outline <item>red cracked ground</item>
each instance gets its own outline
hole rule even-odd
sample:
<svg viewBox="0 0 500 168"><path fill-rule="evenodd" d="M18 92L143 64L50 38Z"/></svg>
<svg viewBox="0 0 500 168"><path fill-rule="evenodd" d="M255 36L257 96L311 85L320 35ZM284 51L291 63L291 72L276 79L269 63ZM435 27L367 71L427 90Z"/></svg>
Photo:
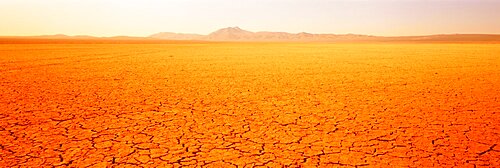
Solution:
<svg viewBox="0 0 500 168"><path fill-rule="evenodd" d="M132 166L157 167L299 167L303 166L320 167L366 166L373 167L474 167L479 166L500 167L500 44L332 44L310 43L182 43L174 44L0 44L0 138L0 167L128 167Z"/></svg>

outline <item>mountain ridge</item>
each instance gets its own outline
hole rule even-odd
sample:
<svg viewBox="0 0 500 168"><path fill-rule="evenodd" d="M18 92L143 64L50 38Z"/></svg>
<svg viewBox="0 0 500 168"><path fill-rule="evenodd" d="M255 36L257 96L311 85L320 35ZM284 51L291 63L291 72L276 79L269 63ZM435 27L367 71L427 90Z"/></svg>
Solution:
<svg viewBox="0 0 500 168"><path fill-rule="evenodd" d="M51 39L74 40L137 40L156 41L160 40L193 41L223 41L260 42L258 41L267 42L343 42L390 42L395 41L424 42L466 42L470 41L475 42L500 42L500 34L443 34L412 36L379 36L356 34L317 34L304 32L296 33L281 32L261 31L256 32L248 31L236 26L237 27L228 27L219 29L206 35L184 33L162 32L145 37L122 36L104 37L99 37L84 35L69 36L62 34L49 35L31 36L0 36L3 39Z"/></svg>
<svg viewBox="0 0 500 168"><path fill-rule="evenodd" d="M213 41L286 41L292 41L301 42L299 41L311 42L318 41L316 42L357 41L500 41L500 35L492 34L439 34L433 35L411 36L379 36L356 34L316 34L304 32L297 33L279 32L263 31L253 32L242 29L236 26L237 27L228 27L217 30L207 35L193 34L186 34L189 36L182 36L182 33L173 33L178 36L172 37L163 37L152 35L147 37L158 39L171 40L190 40Z"/></svg>

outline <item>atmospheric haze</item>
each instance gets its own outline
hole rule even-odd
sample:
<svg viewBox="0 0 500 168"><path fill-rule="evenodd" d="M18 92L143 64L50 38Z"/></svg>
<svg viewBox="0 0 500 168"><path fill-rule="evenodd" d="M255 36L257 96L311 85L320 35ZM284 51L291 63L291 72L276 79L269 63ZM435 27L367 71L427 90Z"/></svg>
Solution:
<svg viewBox="0 0 500 168"><path fill-rule="evenodd" d="M213 1L179 0L166 1L156 0L147 1L129 0L53 0L49 1L27 0L2 0L0 4L0 36L22 36L56 34L103 36L146 36L159 32L168 32L206 34L222 27L238 26L255 31L272 31L296 33L305 32L320 34L330 33L335 34L359 34L385 36L398 36L444 34L500 34L499 11L500 1L490 0L406 0L399 1L391 0L319 0L315 1L299 0L284 0L268 1L264 0L246 1L217 0Z"/></svg>

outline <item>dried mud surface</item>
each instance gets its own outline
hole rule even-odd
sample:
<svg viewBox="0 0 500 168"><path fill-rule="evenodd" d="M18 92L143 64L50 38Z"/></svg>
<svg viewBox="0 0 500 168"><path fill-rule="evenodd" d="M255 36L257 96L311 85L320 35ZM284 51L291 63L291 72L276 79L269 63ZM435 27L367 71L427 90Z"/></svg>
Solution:
<svg viewBox="0 0 500 168"><path fill-rule="evenodd" d="M500 167L500 44L301 44L279 43L226 43L219 44L34 44L0 45L0 167L31 167L41 166L70 167L181 167L295 167L299 166L322 167L380 167L479 166Z"/></svg>

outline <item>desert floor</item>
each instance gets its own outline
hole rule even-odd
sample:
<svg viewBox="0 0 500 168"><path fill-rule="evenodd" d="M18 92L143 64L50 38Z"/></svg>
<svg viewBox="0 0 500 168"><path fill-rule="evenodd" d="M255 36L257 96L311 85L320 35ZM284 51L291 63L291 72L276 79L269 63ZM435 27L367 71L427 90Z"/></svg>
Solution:
<svg viewBox="0 0 500 168"><path fill-rule="evenodd" d="M33 166L105 167L140 166L178 167L183 166L235 167L273 166L361 166L380 167L470 166L500 167L500 44L344 44L298 43L186 43L178 44L0 44L0 167Z"/></svg>

